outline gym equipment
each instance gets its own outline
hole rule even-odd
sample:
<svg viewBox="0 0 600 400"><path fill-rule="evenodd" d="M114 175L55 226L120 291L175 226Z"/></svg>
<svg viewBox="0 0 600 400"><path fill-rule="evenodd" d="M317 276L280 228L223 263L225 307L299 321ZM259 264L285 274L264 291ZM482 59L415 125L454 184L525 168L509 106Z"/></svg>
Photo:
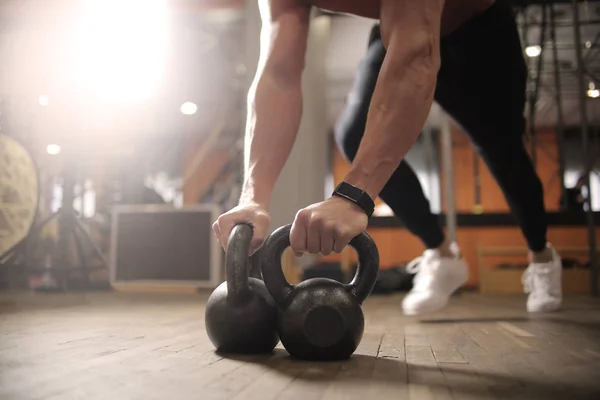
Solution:
<svg viewBox="0 0 600 400"><path fill-rule="evenodd" d="M226 263L227 281L218 286L209 297L206 307L205 318L205 325L208 336L218 352L224 353L253 354L268 353L272 351L279 341L277 330L277 309L274 301L261 280L249 277L249 248L253 233L253 228L246 224L240 224L233 229L228 242L226 253Z"/></svg>
<svg viewBox="0 0 600 400"><path fill-rule="evenodd" d="M40 191L37 169L33 160L27 149L14 138L4 133L0 133L0 258L3 258L17 246L24 241L32 228L38 207Z"/></svg>
<svg viewBox="0 0 600 400"><path fill-rule="evenodd" d="M364 317L361 305L371 292L378 276L379 256L376 245L367 233L361 233L349 243L358 252L359 264L354 279L348 285L326 278L315 278L304 281L295 286L286 281L281 266L281 256L285 249L290 246L289 236L291 225L286 225L275 230L266 241L262 248L261 263L263 277L266 287L279 307L278 330L282 343L291 356L299 359L308 360L330 361L347 359L353 354L361 340L364 328Z"/></svg>
<svg viewBox="0 0 600 400"><path fill-rule="evenodd" d="M65 159L66 166L62 174L62 200L60 208L32 227L27 238L15 246L0 259L0 265L6 265L10 267L22 266L22 270L28 273L42 273L46 281L55 281L55 284L50 285L52 290L66 290L73 286L73 274L78 272L81 287L89 289L93 288L91 273L95 270L102 270L107 268L108 262L97 243L91 237L80 213L74 208L75 190L78 180L77 168L71 166L75 165L67 155ZM57 223L57 237L55 249L50 256L50 262L47 266L32 258L40 244L40 233L55 219ZM76 254L79 262L75 265L70 254ZM86 251L86 247L92 250L92 258Z"/></svg>

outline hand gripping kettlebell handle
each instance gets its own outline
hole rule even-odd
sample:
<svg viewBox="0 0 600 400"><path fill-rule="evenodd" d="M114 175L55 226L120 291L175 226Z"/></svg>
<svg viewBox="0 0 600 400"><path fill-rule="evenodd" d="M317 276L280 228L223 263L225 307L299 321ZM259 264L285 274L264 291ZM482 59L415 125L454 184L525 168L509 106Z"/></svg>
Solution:
<svg viewBox="0 0 600 400"><path fill-rule="evenodd" d="M365 231L351 240L349 245L355 249L358 255L358 266L354 278L349 284L345 286L357 299L361 305L370 294L374 287L378 276L379 268L379 255L377 247L372 238Z"/></svg>
<svg viewBox="0 0 600 400"><path fill-rule="evenodd" d="M291 225L285 225L275 230L265 241L261 249L260 256L260 261L263 280L267 289L280 308L285 308L285 300L293 291L293 286L286 279L282 269L281 260L283 253L290 245L289 234L290 236Z"/></svg>
<svg viewBox="0 0 600 400"><path fill-rule="evenodd" d="M234 227L228 239L225 259L226 263L227 283L227 295L230 300L234 302L244 302L251 294L249 283L249 265L250 263L248 255L251 242L253 235L253 227L248 224L239 224Z"/></svg>
<svg viewBox="0 0 600 400"><path fill-rule="evenodd" d="M264 282L271 295L281 307L285 309L285 299L293 292L294 288L285 278L281 265L281 258L283 253L290 245L289 234L290 236L291 225L286 225L275 230L266 240L261 250L261 265ZM367 233L363 232L350 241L349 245L356 250L359 260L357 271L352 281L344 286L350 293L354 295L361 304L370 294L376 282L379 268L379 255L378 250L373 240Z"/></svg>

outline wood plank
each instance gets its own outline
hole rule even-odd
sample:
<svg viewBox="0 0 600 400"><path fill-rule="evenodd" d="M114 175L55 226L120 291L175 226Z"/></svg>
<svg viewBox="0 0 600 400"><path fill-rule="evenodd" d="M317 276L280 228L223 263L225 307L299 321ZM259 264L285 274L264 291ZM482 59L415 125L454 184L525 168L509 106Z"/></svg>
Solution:
<svg viewBox="0 0 600 400"><path fill-rule="evenodd" d="M418 325L407 325L405 329L405 350L407 366L408 386L408 399L452 399L444 376L442 372L439 368L428 339L424 328Z"/></svg>
<svg viewBox="0 0 600 400"><path fill-rule="evenodd" d="M402 332L397 334L388 334L384 335L373 370L372 379L369 390L369 398L375 399L378 398L405 399L409 399L409 392L407 367L405 345L405 338Z"/></svg>
<svg viewBox="0 0 600 400"><path fill-rule="evenodd" d="M348 362L342 362L336 375L322 397L323 400L353 399L360 400L365 398L369 393L369 384L373 375L373 370L381 344L383 335L366 333L363 337L361 342L355 353Z"/></svg>
<svg viewBox="0 0 600 400"><path fill-rule="evenodd" d="M314 363L292 360L280 343L273 355L223 358L215 352L205 333L202 317L206 296L146 296L109 293L64 298L28 297L0 310L0 398L15 399L89 399L123 398L151 400L164 398L217 400L226 399L250 400L307 399L487 399L600 399L600 381L596 372L600 358L600 301L587 298L566 298L565 311L548 315L528 315L524 309L524 297L485 297L467 294L454 298L446 309L420 320L403 316L398 309L400 296L372 296L365 304L366 327L362 342L351 359L343 362Z"/></svg>

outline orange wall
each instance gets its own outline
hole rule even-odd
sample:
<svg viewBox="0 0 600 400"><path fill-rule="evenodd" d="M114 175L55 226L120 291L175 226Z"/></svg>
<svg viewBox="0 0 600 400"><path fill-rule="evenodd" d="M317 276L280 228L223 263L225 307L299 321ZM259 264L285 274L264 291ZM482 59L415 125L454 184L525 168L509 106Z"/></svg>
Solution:
<svg viewBox="0 0 600 400"><path fill-rule="evenodd" d="M526 243L518 227L491 227L487 228L462 227L457 230L457 240L460 246L462 254L469 266L470 271L469 286L478 285L477 248L512 247L526 248ZM382 269L390 268L409 261L416 257L420 256L424 248L419 239L403 228L369 228L368 232L373 238L377 245L380 256L380 265ZM550 227L548 233L548 239L556 248L587 248L587 227ZM494 257L494 259L486 257L487 262L493 261L494 263L509 262L526 263L526 252L519 256ZM576 258L583 261L587 260L587 254L563 254L563 257ZM323 257L323 261L340 261L341 257L337 255ZM350 262L356 262L357 258L352 250L350 254ZM600 228L596 228L596 236L600 235Z"/></svg>
<svg viewBox="0 0 600 400"><path fill-rule="evenodd" d="M475 157L476 152L466 135L462 133L459 127L455 125L452 128L453 156L453 172L455 193L454 198L457 212L469 213L474 211L475 201L475 184L474 163L477 162L479 168L481 204L484 212L510 212L509 208L500 188L491 174L484 162L479 156ZM547 211L558 211L561 192L559 174L556 135L552 132L537 132L536 169L544 187L544 198ZM442 208L445 208L445 190L444 177L442 173Z"/></svg>
<svg viewBox="0 0 600 400"><path fill-rule="evenodd" d="M518 227L459 227L457 238L463 254L470 267L471 273L469 284L474 285L478 284L477 263L477 247L526 247L526 243ZM455 190L455 201L458 212L467 213L473 212L475 204L474 171L473 167L475 160L473 147L457 126L453 126L453 167ZM381 268L392 267L421 255L424 248L420 240L403 228L369 228L368 232L374 239L379 249ZM545 204L549 211L557 211L560 195L560 181L558 177L557 151L555 135L550 132L540 132L538 136L537 170L545 190ZM500 189L481 159L477 158L479 165L481 192L481 202L484 212L508 212L509 209ZM587 229L583 227L549 227L548 238L556 247L587 247ZM332 167L335 183L341 182L350 165L333 145ZM340 261L342 256L335 254L321 258L325 261ZM356 261L356 255L351 251L351 260ZM511 261L515 261L515 257L507 257ZM520 260L525 262L525 253Z"/></svg>

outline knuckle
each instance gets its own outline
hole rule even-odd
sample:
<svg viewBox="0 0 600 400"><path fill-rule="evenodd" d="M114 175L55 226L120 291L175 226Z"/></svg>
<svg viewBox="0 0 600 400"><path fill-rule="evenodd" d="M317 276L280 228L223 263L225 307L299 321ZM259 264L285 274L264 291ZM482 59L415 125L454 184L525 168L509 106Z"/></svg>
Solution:
<svg viewBox="0 0 600 400"><path fill-rule="evenodd" d="M335 233L335 228L334 224L330 222L327 222L323 224L322 231L327 234L332 235Z"/></svg>
<svg viewBox="0 0 600 400"><path fill-rule="evenodd" d="M323 229L325 224L323 218L319 215L313 215L310 219L309 224L309 228L312 229L317 230L321 230Z"/></svg>
<svg viewBox="0 0 600 400"><path fill-rule="evenodd" d="M255 217L256 224L261 225L268 225L270 222L270 218L268 214L262 212L256 214Z"/></svg>
<svg viewBox="0 0 600 400"><path fill-rule="evenodd" d="M306 224L310 222L312 213L310 210L306 209L302 209L297 212L296 216L296 220L304 224Z"/></svg>
<svg viewBox="0 0 600 400"><path fill-rule="evenodd" d="M224 214L218 217L216 222L215 223L219 226L221 226L225 224L229 218L229 216L228 214Z"/></svg>
<svg viewBox="0 0 600 400"><path fill-rule="evenodd" d="M336 238L336 240L344 240L347 234L347 229L339 225L332 227L332 230Z"/></svg>

